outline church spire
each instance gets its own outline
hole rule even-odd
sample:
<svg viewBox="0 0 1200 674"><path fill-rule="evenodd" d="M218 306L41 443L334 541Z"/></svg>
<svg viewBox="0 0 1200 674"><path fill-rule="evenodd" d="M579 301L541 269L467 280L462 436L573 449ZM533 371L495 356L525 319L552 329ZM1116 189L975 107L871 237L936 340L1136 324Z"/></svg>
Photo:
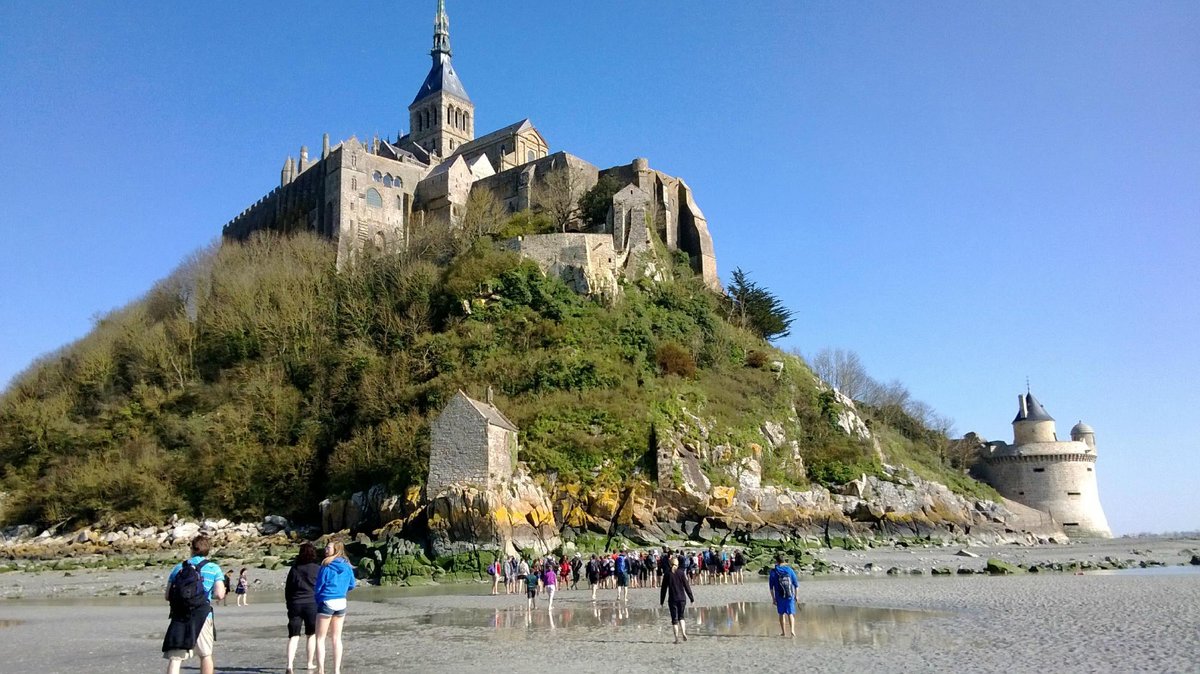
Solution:
<svg viewBox="0 0 1200 674"><path fill-rule="evenodd" d="M445 4L444 0L438 0L438 6L434 24L435 30L433 40L433 47L431 54L436 64L440 59L440 55L444 54L448 58L452 55L449 36L449 20L445 10Z"/></svg>

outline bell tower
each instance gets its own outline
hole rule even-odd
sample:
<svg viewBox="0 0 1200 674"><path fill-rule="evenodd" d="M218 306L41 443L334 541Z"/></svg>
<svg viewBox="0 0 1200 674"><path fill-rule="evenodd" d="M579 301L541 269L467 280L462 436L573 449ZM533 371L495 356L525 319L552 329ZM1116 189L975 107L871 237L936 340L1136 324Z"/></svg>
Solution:
<svg viewBox="0 0 1200 674"><path fill-rule="evenodd" d="M449 20L445 10L445 0L439 0L434 25L433 47L431 51L432 67L409 107L410 119L410 140L437 157L447 157L463 144L474 140L474 106L452 65L449 32Z"/></svg>

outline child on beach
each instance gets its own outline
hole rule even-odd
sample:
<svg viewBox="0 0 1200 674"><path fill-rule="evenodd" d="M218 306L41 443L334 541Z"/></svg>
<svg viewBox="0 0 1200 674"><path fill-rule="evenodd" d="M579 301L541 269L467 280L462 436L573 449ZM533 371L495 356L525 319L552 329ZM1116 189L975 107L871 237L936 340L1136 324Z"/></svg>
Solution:
<svg viewBox="0 0 1200 674"><path fill-rule="evenodd" d="M236 606L248 606L248 586L249 584L247 568L243 567L240 572L235 591L236 597Z"/></svg>
<svg viewBox="0 0 1200 674"><path fill-rule="evenodd" d="M527 610L531 610L536 607L536 600L540 585L540 569L535 563L535 567L528 573L524 577L526 586L527 604Z"/></svg>

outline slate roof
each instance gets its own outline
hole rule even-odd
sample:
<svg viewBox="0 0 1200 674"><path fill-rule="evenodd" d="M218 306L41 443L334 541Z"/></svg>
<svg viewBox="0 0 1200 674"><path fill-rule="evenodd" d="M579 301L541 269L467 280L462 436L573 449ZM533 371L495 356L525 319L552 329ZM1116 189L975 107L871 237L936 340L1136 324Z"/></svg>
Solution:
<svg viewBox="0 0 1200 674"><path fill-rule="evenodd" d="M1018 411L1013 423L1020 421L1054 421L1041 404L1033 397L1030 392L1025 395L1025 403L1026 412Z"/></svg>
<svg viewBox="0 0 1200 674"><path fill-rule="evenodd" d="M510 136L528 128L532 129L533 127L529 119L527 118L477 138L456 148L452 156L457 155L464 155L478 148L488 144L503 137Z"/></svg>
<svg viewBox="0 0 1200 674"><path fill-rule="evenodd" d="M436 93L443 91L467 101L471 101L451 62L449 55L445 54L436 54L434 63L423 83L419 89L411 105L414 105L423 99Z"/></svg>
<svg viewBox="0 0 1200 674"><path fill-rule="evenodd" d="M519 429L500 412L496 407L485 402L476 400L467 395L460 390L459 393L492 425L498 426L517 433Z"/></svg>

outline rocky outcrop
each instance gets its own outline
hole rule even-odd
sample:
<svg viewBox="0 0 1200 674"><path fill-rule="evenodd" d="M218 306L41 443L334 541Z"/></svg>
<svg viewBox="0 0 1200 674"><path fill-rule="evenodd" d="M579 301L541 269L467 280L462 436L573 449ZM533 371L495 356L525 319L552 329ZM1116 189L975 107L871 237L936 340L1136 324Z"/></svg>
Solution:
<svg viewBox="0 0 1200 674"><path fill-rule="evenodd" d="M163 525L143 527L128 526L112 529L87 527L70 532L60 532L54 529L39 530L29 525L9 526L0 532L0 555L14 559L48 559L120 555L166 551L176 556L176 549L185 548L198 534L205 534L211 539L215 548L252 548L278 546L291 546L299 537L315 537L319 531L295 527L284 517L271 515L256 523L235 523L226 519L193 521L173 517Z"/></svg>
<svg viewBox="0 0 1200 674"><path fill-rule="evenodd" d="M522 466L504 489L486 491L470 485L453 485L432 496L427 507L427 520L429 548L435 556L452 555L483 548L513 554L527 548L545 554L562 544L550 499Z"/></svg>

